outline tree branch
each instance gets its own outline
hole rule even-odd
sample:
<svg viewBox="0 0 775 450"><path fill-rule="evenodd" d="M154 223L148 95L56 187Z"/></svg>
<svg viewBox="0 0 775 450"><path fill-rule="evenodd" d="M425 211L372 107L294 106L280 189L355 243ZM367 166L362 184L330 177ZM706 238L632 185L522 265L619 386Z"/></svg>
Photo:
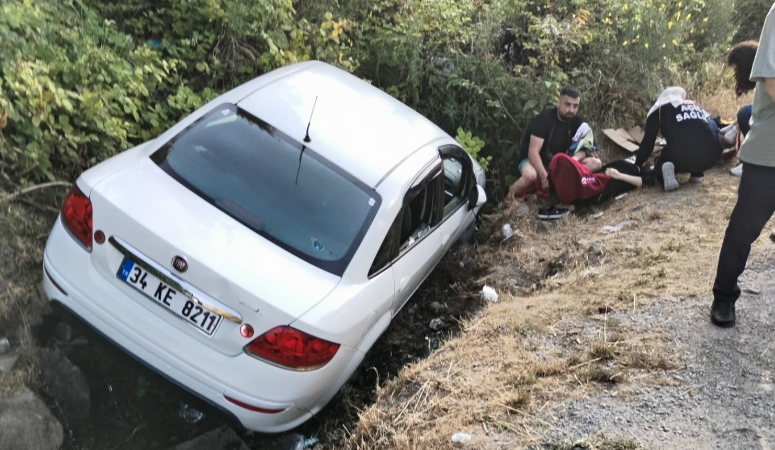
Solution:
<svg viewBox="0 0 775 450"><path fill-rule="evenodd" d="M55 181L53 182L43 183L22 189L14 193L8 195L0 200L0 205L14 201L18 197L27 193L38 190L51 187L61 186L65 186L70 187L73 183L62 181Z"/></svg>

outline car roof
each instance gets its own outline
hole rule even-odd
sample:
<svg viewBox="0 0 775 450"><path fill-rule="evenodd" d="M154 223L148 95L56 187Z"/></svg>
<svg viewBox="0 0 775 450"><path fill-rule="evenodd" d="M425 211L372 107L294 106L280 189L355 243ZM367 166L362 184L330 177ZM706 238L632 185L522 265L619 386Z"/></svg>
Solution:
<svg viewBox="0 0 775 450"><path fill-rule="evenodd" d="M254 91L249 93L238 103L239 107L272 125L299 142L303 142L309 122L309 148L373 188L400 163L431 142L440 139L450 139L449 135L423 116L389 95L359 78L326 63L311 61L279 69L285 74Z"/></svg>

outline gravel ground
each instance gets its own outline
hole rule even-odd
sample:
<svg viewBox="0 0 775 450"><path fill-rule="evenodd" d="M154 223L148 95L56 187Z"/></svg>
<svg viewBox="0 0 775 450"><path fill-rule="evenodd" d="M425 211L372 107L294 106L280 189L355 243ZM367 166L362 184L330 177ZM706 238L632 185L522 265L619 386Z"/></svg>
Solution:
<svg viewBox="0 0 775 450"><path fill-rule="evenodd" d="M753 262L743 276L743 287L755 289L759 294L744 293L737 305L737 325L731 329L721 329L711 324L708 318L711 299L710 292L705 296L672 301L659 301L651 305L628 312L616 312L613 316L638 330L661 332L674 348L679 369L665 373L666 380L657 383L652 377L628 383L620 391L615 388L581 400L559 404L541 417L554 425L544 437L549 441L570 441L602 434L630 439L646 449L756 449L769 450L775 448L775 343L772 338L775 324L775 253L770 246Z"/></svg>

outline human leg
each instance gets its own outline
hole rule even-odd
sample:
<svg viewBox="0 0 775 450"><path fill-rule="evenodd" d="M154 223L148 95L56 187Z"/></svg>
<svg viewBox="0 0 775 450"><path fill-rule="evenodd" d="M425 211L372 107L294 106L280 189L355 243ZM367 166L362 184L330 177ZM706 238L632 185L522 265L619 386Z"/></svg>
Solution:
<svg viewBox="0 0 775 450"><path fill-rule="evenodd" d="M675 167L673 162L667 161L661 163L659 173L661 174L661 178L664 189L666 192L674 190L678 188L679 184L675 177Z"/></svg>
<svg viewBox="0 0 775 450"><path fill-rule="evenodd" d="M517 199L534 184L538 176L536 171L527 159L525 159L519 164L520 177L511 187L507 198L509 201L513 201Z"/></svg>
<svg viewBox="0 0 775 450"><path fill-rule="evenodd" d="M750 251L752 243L757 239L765 225L775 211L775 196L765 194L773 192L775 188L775 168L745 164L744 170L738 191L738 198L728 224L719 257L717 272L713 288L714 299L711 311L711 321L720 326L733 326L735 319L734 305L740 294L737 278L743 273Z"/></svg>
<svg viewBox="0 0 775 450"><path fill-rule="evenodd" d="M752 113L752 105L748 105L743 107L738 111L737 118L737 122L741 133L742 133L745 137L750 130L750 121Z"/></svg>
<svg viewBox="0 0 775 450"><path fill-rule="evenodd" d="M737 118L737 125L743 137L744 138L750 130L750 120L752 113L752 105L748 105L743 107L738 111ZM743 164L741 163L735 167L730 170L730 174L734 176L740 177L742 174ZM742 143L742 140L738 141Z"/></svg>

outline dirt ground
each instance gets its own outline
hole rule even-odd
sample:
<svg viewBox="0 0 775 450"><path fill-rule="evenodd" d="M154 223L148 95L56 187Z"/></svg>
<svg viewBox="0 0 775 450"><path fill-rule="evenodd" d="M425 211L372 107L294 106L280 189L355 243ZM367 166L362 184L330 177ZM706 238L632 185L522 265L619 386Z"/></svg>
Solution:
<svg viewBox="0 0 775 450"><path fill-rule="evenodd" d="M745 274L742 285L751 291L743 294L738 304L739 319L736 327L729 329L716 328L707 320L710 297L706 295L670 301L661 300L633 310L615 312L610 316L642 333L657 330L672 350L677 369L666 372L663 379L637 381L625 387L603 390L585 399L555 403L540 416L553 425L546 435L553 440L566 440L598 434L629 436L645 448L658 449L771 449L775 444L775 397L773 379L775 364L775 346L771 338L775 323L775 281L772 276L775 271L774 251L771 247L762 250Z"/></svg>
<svg viewBox="0 0 775 450"><path fill-rule="evenodd" d="M772 248L769 237L770 223L753 250L756 263L743 276L744 285L761 291L759 295L746 294L741 304L739 325L733 330L720 330L709 324L710 290L722 237L736 197L737 180L726 173L733 162L725 162L708 172L702 186L685 183L674 193L649 188L559 221L549 232L538 226L531 212L523 217L513 211L490 217L491 238L480 246L478 257L491 260L491 271L477 281L497 287L502 299L462 325L464 331L426 359L409 367L379 390L377 403L364 412L350 444L357 448L450 448L453 433L469 433L471 448L518 448L545 449L598 448L612 449L765 448L774 441L769 332L773 329L771 295L773 265L766 262ZM516 273L540 274L542 281L526 288L513 281ZM502 223L512 223L517 237L503 242L497 231ZM604 227L624 224L619 232L611 233Z"/></svg>

